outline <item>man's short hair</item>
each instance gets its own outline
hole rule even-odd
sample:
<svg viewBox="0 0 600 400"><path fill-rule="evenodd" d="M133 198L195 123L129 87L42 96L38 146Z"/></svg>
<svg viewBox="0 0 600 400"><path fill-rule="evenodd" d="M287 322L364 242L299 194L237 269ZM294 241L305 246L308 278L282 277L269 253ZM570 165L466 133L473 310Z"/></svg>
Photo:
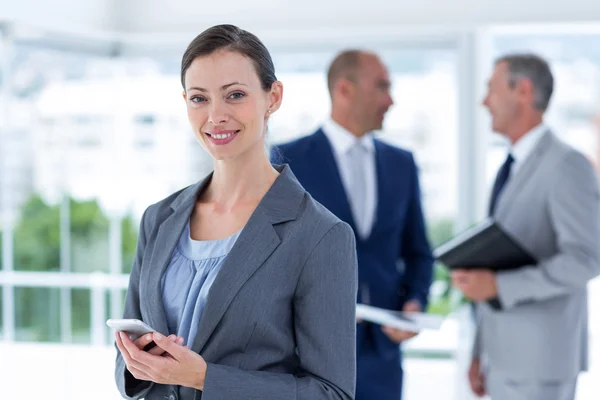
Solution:
<svg viewBox="0 0 600 400"><path fill-rule="evenodd" d="M515 53L502 56L496 60L496 64L503 63L507 63L509 70L509 86L514 89L519 79L526 79L530 80L534 88L534 93L535 97L534 104L535 108L539 111L545 111L548 107L553 92L554 84L554 80L548 62L541 57L530 53L518 54Z"/></svg>
<svg viewBox="0 0 600 400"><path fill-rule="evenodd" d="M336 56L330 65L327 75L327 82L330 95L333 95L334 88L339 79L344 78L348 79L352 81L356 79L355 75L360 66L361 58L365 53L364 51L356 49L350 49L342 52Z"/></svg>

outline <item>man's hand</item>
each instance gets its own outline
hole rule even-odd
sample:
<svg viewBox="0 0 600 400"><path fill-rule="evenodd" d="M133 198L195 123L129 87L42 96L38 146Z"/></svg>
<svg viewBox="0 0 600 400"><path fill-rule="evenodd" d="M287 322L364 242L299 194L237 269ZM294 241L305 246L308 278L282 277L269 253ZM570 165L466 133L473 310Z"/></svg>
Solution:
<svg viewBox="0 0 600 400"><path fill-rule="evenodd" d="M388 337L391 341L397 344L414 337L418 334L417 332L405 331L389 327L383 326L382 330ZM403 312L420 312L422 311L420 303L416 300L413 300L406 303L403 308Z"/></svg>
<svg viewBox="0 0 600 400"><path fill-rule="evenodd" d="M452 285L459 289L463 292L464 296L474 301L483 301L495 298L498 296L498 292L496 284L496 276L494 272L490 270L458 270L458 269L451 272Z"/></svg>
<svg viewBox="0 0 600 400"><path fill-rule="evenodd" d="M480 368L480 362L478 358L474 358L471 363L468 373L468 377L471 388L474 394L479 397L482 397L486 395L485 382L485 378Z"/></svg>

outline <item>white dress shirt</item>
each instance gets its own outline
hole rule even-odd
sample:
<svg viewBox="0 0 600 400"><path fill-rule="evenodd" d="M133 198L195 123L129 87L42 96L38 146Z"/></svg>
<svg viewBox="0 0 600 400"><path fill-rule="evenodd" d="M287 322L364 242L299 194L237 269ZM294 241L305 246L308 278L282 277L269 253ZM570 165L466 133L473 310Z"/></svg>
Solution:
<svg viewBox="0 0 600 400"><path fill-rule="evenodd" d="M330 118L323 125L322 129L331 144L336 161L349 202L353 203L352 194L352 171L357 161L350 156L350 150L359 142L367 152L363 166L366 176L364 189L366 193L365 203L366 215L361 217L353 215L357 225L363 225L357 227L360 237L367 238L371 231L375 219L377 196L377 181L375 157L375 150L372 133L368 133L360 138L358 138Z"/></svg>
<svg viewBox="0 0 600 400"><path fill-rule="evenodd" d="M522 137L513 145L511 147L509 151L514 160L510 173L511 177L515 175L520 167L522 166L534 149L542 137L549 129L542 123L533 128Z"/></svg>

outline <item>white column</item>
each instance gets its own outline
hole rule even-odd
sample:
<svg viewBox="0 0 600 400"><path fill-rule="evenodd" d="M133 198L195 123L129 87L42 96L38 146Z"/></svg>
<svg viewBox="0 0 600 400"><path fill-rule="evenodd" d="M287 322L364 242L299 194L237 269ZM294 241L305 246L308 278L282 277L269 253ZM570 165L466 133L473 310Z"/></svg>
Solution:
<svg viewBox="0 0 600 400"><path fill-rule="evenodd" d="M115 213L114 215L110 215L109 243L110 261L110 275L117 276L122 273L122 236L121 223L122 219L120 215ZM112 288L110 298L110 318L122 318L122 302L121 289L117 288Z"/></svg>
<svg viewBox="0 0 600 400"><path fill-rule="evenodd" d="M462 37L459 48L459 125L459 183L458 216L455 231L460 232L481 218L478 211L482 202L480 186L482 170L480 143L484 139L478 129L477 108L480 103L477 89L479 81L476 50L477 46L477 36L475 32L465 32ZM469 307L462 307L457 313L459 324L459 330L458 347L456 351L456 387L455 400L472 400L476 399L470 388L467 377L467 373L471 358L471 350L473 338L473 324Z"/></svg>
<svg viewBox="0 0 600 400"><path fill-rule="evenodd" d="M133 115L129 108L129 97L125 94L128 77L125 64L115 60L113 67L113 78L115 82L114 107L112 111L113 123L111 131L107 133L107 150L112 159L112 167L106 172L111 174L111 186L104 189L101 200L102 206L110 221L109 236L109 256L111 277L119 277L122 273L122 220L130 204L131 192L130 186L132 184L130 160L134 150L132 146ZM110 318L121 318L123 309L121 289L113 286L110 290Z"/></svg>
<svg viewBox="0 0 600 400"><path fill-rule="evenodd" d="M65 274L71 272L71 220L70 215L71 211L70 202L70 197L63 184L63 195L60 210L60 271ZM60 321L61 343L72 343L72 327L71 320L72 312L71 295L72 289L69 287L62 287L60 290ZM63 176L66 171L63 170Z"/></svg>
<svg viewBox="0 0 600 400"><path fill-rule="evenodd" d="M10 24L0 24L0 145L0 214L2 230L2 258L3 270L7 272L14 270L14 242L13 238L16 213L12 206L14 205L10 171L6 162L6 157L2 155L7 153L7 139L12 127L10 116L12 71L11 64L13 57L13 42ZM14 290L12 284L5 284L2 291L3 339L9 341L14 340L15 323L14 312Z"/></svg>
<svg viewBox="0 0 600 400"><path fill-rule="evenodd" d="M477 108L480 103L477 91L479 75L477 66L476 45L476 33L468 32L462 36L459 49L459 145L459 182L458 217L455 230L460 231L465 229L480 218L478 211L481 201L481 192L478 187L481 177L481 157L480 144L484 138L478 129Z"/></svg>

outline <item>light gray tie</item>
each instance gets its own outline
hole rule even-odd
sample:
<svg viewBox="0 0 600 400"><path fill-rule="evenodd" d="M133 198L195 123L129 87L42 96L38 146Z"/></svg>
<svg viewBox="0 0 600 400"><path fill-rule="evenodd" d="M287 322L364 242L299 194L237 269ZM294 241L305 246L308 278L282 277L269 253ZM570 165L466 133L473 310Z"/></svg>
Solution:
<svg viewBox="0 0 600 400"><path fill-rule="evenodd" d="M351 165L352 175L351 177L350 200L354 217L359 235L364 239L368 233L368 228L366 225L366 216L367 212L366 207L367 192L366 181L366 166L368 151L360 142L356 142L351 148L349 152L350 158L349 164Z"/></svg>

